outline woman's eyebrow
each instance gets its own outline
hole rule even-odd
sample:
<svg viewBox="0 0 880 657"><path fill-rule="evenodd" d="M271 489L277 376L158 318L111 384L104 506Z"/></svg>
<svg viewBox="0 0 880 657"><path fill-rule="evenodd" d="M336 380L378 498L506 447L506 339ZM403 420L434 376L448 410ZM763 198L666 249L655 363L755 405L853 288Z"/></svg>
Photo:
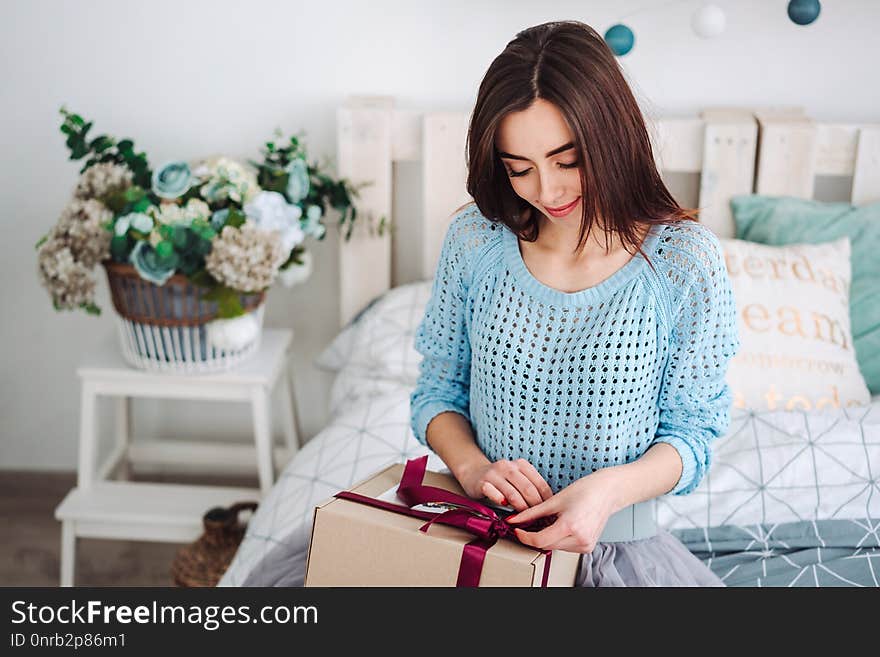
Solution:
<svg viewBox="0 0 880 657"><path fill-rule="evenodd" d="M548 158L575 147L573 142L569 142L548 152L545 156ZM499 151L498 154L500 158L519 160L528 160L528 158L521 156Z"/></svg>

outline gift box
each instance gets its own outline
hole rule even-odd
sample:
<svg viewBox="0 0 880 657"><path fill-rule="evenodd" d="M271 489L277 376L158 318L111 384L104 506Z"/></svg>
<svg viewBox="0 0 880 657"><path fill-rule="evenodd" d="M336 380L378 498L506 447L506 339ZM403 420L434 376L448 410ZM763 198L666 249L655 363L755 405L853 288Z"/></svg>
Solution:
<svg viewBox="0 0 880 657"><path fill-rule="evenodd" d="M574 586L581 555L563 551L539 550L519 543L503 518L503 511L468 498L453 476L424 470L427 456L386 468L347 491L341 492L315 508L305 581L306 587L359 586Z"/></svg>

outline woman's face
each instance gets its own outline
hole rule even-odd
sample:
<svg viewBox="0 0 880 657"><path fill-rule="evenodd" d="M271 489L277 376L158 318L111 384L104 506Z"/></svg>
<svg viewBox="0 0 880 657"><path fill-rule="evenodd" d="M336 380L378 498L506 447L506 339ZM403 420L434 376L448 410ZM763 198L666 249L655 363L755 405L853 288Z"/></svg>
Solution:
<svg viewBox="0 0 880 657"><path fill-rule="evenodd" d="M506 168L512 187L517 194L536 208L553 224L580 226L582 195L578 160L573 135L560 111L554 104L539 98L528 109L508 114L500 123L495 145L500 157Z"/></svg>

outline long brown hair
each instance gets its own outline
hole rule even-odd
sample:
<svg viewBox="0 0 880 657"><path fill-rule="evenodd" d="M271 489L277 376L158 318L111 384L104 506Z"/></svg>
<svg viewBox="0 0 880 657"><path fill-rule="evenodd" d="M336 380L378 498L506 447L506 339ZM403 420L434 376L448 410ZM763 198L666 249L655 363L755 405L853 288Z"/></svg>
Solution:
<svg viewBox="0 0 880 657"><path fill-rule="evenodd" d="M673 198L657 171L646 126L639 107L608 45L591 27L578 21L550 22L521 31L492 62L481 83L469 127L467 141L468 167L467 190L484 216L504 224L526 241L537 240L540 212L515 193L494 144L501 120L509 113L526 110L538 97L557 105L573 134L578 157L583 201L578 250L582 248L595 222L601 221L608 247L610 234L617 233L627 251L640 251L639 225L668 223L697 217L697 211L683 209Z"/></svg>

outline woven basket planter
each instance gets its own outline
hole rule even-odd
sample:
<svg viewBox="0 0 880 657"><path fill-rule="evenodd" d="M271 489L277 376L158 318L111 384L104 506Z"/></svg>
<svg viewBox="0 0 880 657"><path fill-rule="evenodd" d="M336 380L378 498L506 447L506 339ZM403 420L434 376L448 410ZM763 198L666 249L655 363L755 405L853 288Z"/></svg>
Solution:
<svg viewBox="0 0 880 657"><path fill-rule="evenodd" d="M219 348L210 341L206 324L218 317L217 302L200 300L205 290L194 285L183 275L174 275L161 287L141 278L133 265L104 261L113 305L117 314L117 325L123 356L130 365L140 369L187 374L225 371L244 361L258 350L262 330L265 293L241 294L240 301L245 312L253 314L259 328L252 340L238 348Z"/></svg>
<svg viewBox="0 0 880 657"><path fill-rule="evenodd" d="M255 511L258 506L256 502L238 502L228 508L216 507L206 512L203 517L204 532L196 541L179 549L171 565L171 575L175 584L180 587L215 587L231 562L246 531L246 525L239 522L239 514L243 511Z"/></svg>

